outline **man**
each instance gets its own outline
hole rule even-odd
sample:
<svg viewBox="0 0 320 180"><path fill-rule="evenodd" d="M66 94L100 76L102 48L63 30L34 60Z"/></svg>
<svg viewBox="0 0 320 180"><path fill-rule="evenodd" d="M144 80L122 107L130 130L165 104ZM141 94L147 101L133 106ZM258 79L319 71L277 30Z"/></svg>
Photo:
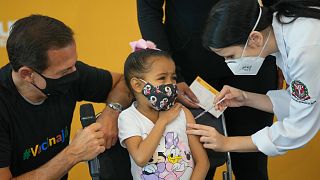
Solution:
<svg viewBox="0 0 320 180"><path fill-rule="evenodd" d="M117 119L122 106L126 107L130 104L131 97L122 75L89 66L77 60L76 44L71 29L63 23L53 18L39 15L32 15L17 21L12 28L7 43L7 50L10 63L0 69L0 179L67 179L67 173L73 166L80 162L92 159L115 144L117 140ZM107 102L108 106L104 109L97 122L77 132L69 145L70 127L76 102L83 100L97 102ZM114 157L121 161L128 156Z"/></svg>
<svg viewBox="0 0 320 180"><path fill-rule="evenodd" d="M219 1L217 0L203 0L199 1L191 0L137 0L139 26L143 39L153 41L157 46L157 48L171 52L174 60L178 68L178 81L181 82L177 84L180 94L178 98L182 103L189 107L195 107L196 98L188 87L198 75L219 91L225 84L252 91L262 93L266 93L268 90L277 88L277 74L275 60L265 61L258 75L259 76L234 76L222 58L215 54L210 52L202 46L201 36L206 24L206 20L212 7ZM272 124L273 115L246 107L242 108L228 108L225 112L227 130L229 136L244 135L248 135ZM267 157L261 153L231 153L233 170L237 180L264 179L268 179L267 168ZM218 155L208 151L211 166L206 179L212 179L215 171L215 167L222 164Z"/></svg>

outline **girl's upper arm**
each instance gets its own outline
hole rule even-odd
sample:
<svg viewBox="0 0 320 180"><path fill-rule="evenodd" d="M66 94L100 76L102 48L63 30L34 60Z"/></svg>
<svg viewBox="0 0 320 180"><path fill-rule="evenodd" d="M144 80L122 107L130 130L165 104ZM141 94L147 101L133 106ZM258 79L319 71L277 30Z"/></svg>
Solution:
<svg viewBox="0 0 320 180"><path fill-rule="evenodd" d="M190 110L185 107L183 107L184 112L186 117L186 122L189 123L196 123L194 118Z"/></svg>
<svg viewBox="0 0 320 180"><path fill-rule="evenodd" d="M198 172L194 172L193 175L196 178L204 178L201 176L205 176L204 174L208 173L207 172L205 169L209 167L209 160L206 152L201 142L199 137L195 135L188 135L188 139L190 148L195 164L195 171L197 171ZM186 118L187 123L195 123L195 120L192 114L189 109L183 108L184 112L185 112Z"/></svg>
<svg viewBox="0 0 320 180"><path fill-rule="evenodd" d="M141 144L142 138L141 136L133 136L131 137L130 137L124 140L124 144L125 144L127 149L129 153L133 158L134 159L136 158L134 157L136 153L136 152L138 149L140 142Z"/></svg>

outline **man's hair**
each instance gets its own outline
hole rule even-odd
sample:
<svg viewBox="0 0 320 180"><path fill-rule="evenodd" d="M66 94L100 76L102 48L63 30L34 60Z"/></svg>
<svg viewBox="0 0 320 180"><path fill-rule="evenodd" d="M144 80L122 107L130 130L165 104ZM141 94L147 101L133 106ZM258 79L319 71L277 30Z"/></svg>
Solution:
<svg viewBox="0 0 320 180"><path fill-rule="evenodd" d="M14 71L18 71L22 66L26 66L31 68L39 72L43 72L48 66L48 50L53 49L58 49L63 48L70 44L74 42L73 33L72 29L67 26L62 22L56 19L47 16L39 15L33 15L20 19L14 23L10 31L6 46L9 59L11 65Z"/></svg>

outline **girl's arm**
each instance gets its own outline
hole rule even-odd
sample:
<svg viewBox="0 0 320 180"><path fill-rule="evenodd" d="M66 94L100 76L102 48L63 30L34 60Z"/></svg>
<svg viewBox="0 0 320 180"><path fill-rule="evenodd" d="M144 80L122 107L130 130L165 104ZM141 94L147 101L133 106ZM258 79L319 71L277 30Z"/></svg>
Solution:
<svg viewBox="0 0 320 180"><path fill-rule="evenodd" d="M176 103L170 110L162 112L159 113L159 117L149 135L144 139L143 139L139 136L134 136L124 140L124 142L127 148L129 153L137 165L141 167L145 166L149 161L153 155L155 151L158 146L164 132L167 124L169 123L177 117L181 110L181 106L183 106L179 103Z"/></svg>
<svg viewBox="0 0 320 180"><path fill-rule="evenodd" d="M203 147L202 143L200 143L199 136L193 135L188 134L188 138L189 144L191 151L195 164L191 178L192 179L205 179L206 176L210 165L208 158L207 153ZM186 108L183 108L184 112L185 112L186 116L187 123L195 123L194 117L193 116L190 111Z"/></svg>

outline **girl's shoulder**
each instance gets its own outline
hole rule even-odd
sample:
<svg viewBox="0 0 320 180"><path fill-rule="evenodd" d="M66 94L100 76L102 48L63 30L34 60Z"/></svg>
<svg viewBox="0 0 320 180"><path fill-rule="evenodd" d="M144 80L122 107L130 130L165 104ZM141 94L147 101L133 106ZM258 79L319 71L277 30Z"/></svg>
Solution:
<svg viewBox="0 0 320 180"><path fill-rule="evenodd" d="M194 117L190 110L187 108L183 106L182 111L183 115L184 114L186 121L186 123L195 123Z"/></svg>
<svg viewBox="0 0 320 180"><path fill-rule="evenodd" d="M187 123L195 123L194 118L192 114L188 108L184 107L183 107L180 112L177 118L171 123L170 123L169 127L180 127L178 128L182 127L185 128Z"/></svg>
<svg viewBox="0 0 320 180"><path fill-rule="evenodd" d="M138 121L140 117L141 118L139 115L139 113L136 108L134 104L131 105L131 106L124 110L120 113L118 119L118 123L126 123L128 121L132 122L137 121Z"/></svg>
<svg viewBox="0 0 320 180"><path fill-rule="evenodd" d="M127 116L133 114L135 114L135 108L133 103L131 106L126 109L123 110L119 115L119 117L123 116Z"/></svg>
<svg viewBox="0 0 320 180"><path fill-rule="evenodd" d="M121 112L118 118L118 125L119 123L127 125L128 124L134 124L137 126L147 127L149 128L153 126L154 124L144 115L140 112L138 110L136 107L135 103L133 103L130 107L126 109Z"/></svg>

